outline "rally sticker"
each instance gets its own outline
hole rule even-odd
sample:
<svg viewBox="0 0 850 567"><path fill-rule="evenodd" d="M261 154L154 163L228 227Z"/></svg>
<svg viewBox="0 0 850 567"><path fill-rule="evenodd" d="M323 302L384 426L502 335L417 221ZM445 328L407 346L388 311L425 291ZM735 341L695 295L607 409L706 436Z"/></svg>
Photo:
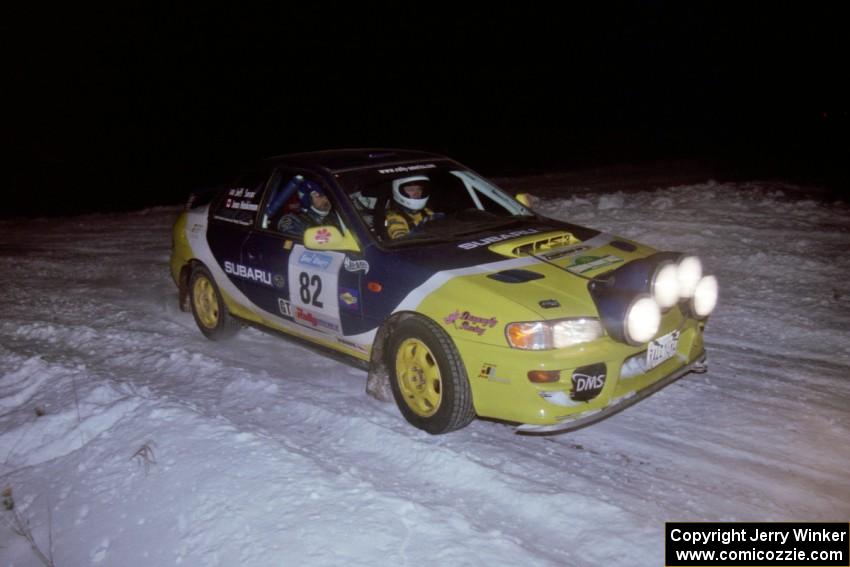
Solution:
<svg viewBox="0 0 850 567"><path fill-rule="evenodd" d="M622 258L612 255L604 256L580 256L573 261L570 265L566 266L566 270L575 274L582 274L588 272L610 265L622 262Z"/></svg>
<svg viewBox="0 0 850 567"><path fill-rule="evenodd" d="M333 259L330 255L318 252L306 251L300 255L298 262L301 264L321 270L325 270L331 264Z"/></svg>
<svg viewBox="0 0 850 567"><path fill-rule="evenodd" d="M292 308L290 302L282 298L278 298L278 304L279 310L281 314L287 317L293 317Z"/></svg>
<svg viewBox="0 0 850 567"><path fill-rule="evenodd" d="M344 308L355 311L359 309L359 292L354 289L341 286L339 288L340 292L339 297L340 303Z"/></svg>
<svg viewBox="0 0 850 567"><path fill-rule="evenodd" d="M240 278L264 284L268 286L273 286L273 278L272 274L262 269L249 267L229 261L224 261L224 271L228 274Z"/></svg>
<svg viewBox="0 0 850 567"><path fill-rule="evenodd" d="M324 318L321 315L300 307L295 307L295 319L315 328L316 327L336 332L339 332L339 326L335 323Z"/></svg>
<svg viewBox="0 0 850 567"><path fill-rule="evenodd" d="M319 244L326 244L330 241L331 237L331 232L325 228L321 228L316 231L315 236L315 241Z"/></svg>
<svg viewBox="0 0 850 567"><path fill-rule="evenodd" d="M478 377L492 382L497 382L501 383L510 384L510 380L502 377L498 377L496 373L497 366L493 364L489 363L484 363Z"/></svg>
<svg viewBox="0 0 850 567"><path fill-rule="evenodd" d="M448 325L452 325L457 329L472 332L480 336L484 334L489 329L498 325L498 320L494 317L482 317L474 315L467 311L456 310L444 318L444 322Z"/></svg>
<svg viewBox="0 0 850 567"><path fill-rule="evenodd" d="M346 256L344 260L344 266L347 271L352 272L362 271L366 274L368 274L370 266L367 260L353 260Z"/></svg>

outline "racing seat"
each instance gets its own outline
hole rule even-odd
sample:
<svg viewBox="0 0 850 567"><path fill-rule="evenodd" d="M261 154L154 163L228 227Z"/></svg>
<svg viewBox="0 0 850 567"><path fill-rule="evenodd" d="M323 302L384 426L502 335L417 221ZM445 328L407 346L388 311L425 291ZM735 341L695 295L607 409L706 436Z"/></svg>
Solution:
<svg viewBox="0 0 850 567"><path fill-rule="evenodd" d="M291 179L282 188L278 186L276 194L269 200L264 213L263 224L264 228L276 227L276 224L280 217L292 210L292 205L291 200L297 202L296 192L298 188L304 181L304 177L300 175L296 175Z"/></svg>

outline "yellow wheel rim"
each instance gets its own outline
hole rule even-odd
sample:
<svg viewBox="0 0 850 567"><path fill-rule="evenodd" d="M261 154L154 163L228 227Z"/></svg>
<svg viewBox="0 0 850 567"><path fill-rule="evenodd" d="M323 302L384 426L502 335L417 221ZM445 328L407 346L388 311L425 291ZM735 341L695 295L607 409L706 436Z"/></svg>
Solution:
<svg viewBox="0 0 850 567"><path fill-rule="evenodd" d="M218 302L214 288L210 280L203 276L199 276L195 281L193 288L193 302L198 318L205 327L213 329L217 326L219 319L219 307Z"/></svg>
<svg viewBox="0 0 850 567"><path fill-rule="evenodd" d="M438 411L442 398L442 382L439 367L431 351L420 339L408 338L403 341L397 351L395 365L397 381L401 394L407 405L416 415L423 417L431 417Z"/></svg>

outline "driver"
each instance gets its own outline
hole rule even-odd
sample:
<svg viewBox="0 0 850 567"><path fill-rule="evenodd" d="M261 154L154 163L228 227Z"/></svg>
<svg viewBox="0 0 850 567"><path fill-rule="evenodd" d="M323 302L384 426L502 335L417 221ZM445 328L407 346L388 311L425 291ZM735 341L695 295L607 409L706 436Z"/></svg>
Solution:
<svg viewBox="0 0 850 567"><path fill-rule="evenodd" d="M432 210L426 207L430 194L430 179L424 175L417 175L394 180L392 184L393 198L389 208L386 212L385 223L387 233L391 239L397 239L405 236L423 223L434 218L435 214Z"/></svg>
<svg viewBox="0 0 850 567"><path fill-rule="evenodd" d="M306 179L298 188L298 197L300 205L300 211L286 214L279 220L277 229L281 232L291 233L302 235L307 228L324 225L334 226L341 229L337 215L332 213L332 205L325 191L315 182Z"/></svg>

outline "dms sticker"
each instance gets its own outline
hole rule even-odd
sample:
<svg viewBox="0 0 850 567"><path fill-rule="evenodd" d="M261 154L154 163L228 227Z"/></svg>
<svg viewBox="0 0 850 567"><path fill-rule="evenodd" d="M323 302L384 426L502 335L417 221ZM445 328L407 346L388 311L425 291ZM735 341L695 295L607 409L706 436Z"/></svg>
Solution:
<svg viewBox="0 0 850 567"><path fill-rule="evenodd" d="M370 267L368 261L364 260L351 260L347 255L344 260L344 266L347 271L352 272L362 271L367 275Z"/></svg>
<svg viewBox="0 0 850 567"><path fill-rule="evenodd" d="M339 298L341 306L350 310L359 310L359 292L354 289L341 286L339 288L340 291Z"/></svg>
<svg viewBox="0 0 850 567"><path fill-rule="evenodd" d="M445 324L452 325L457 329L472 332L480 336L484 334L489 329L497 325L499 321L494 317L487 318L474 315L467 311L456 310L444 318Z"/></svg>
<svg viewBox="0 0 850 567"><path fill-rule="evenodd" d="M580 256L573 261L569 266L566 266L567 271L577 274L581 274L601 268L610 265L622 262L624 260L619 257L611 255L601 256Z"/></svg>
<svg viewBox="0 0 850 567"><path fill-rule="evenodd" d="M306 251L301 254L298 260L300 264L323 270L324 270L332 263L332 258L330 255L317 252Z"/></svg>
<svg viewBox="0 0 850 567"><path fill-rule="evenodd" d="M574 400L579 401L588 401L598 396L601 392L605 384L606 374L606 367L604 363L596 364L577 368L572 375L572 388L569 396Z"/></svg>

